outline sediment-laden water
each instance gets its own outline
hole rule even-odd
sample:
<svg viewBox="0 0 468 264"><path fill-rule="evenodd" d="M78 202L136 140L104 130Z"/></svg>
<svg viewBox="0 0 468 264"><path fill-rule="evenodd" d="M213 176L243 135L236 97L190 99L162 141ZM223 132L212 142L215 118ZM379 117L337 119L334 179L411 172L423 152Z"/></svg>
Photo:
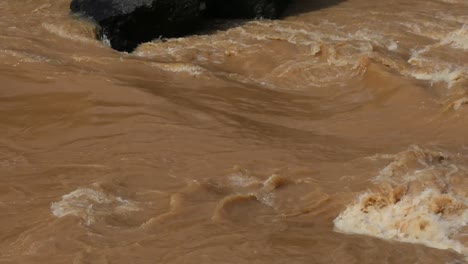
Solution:
<svg viewBox="0 0 468 264"><path fill-rule="evenodd" d="M1 0L0 8L0 263L466 263L468 259L468 3L464 0L399 1L337 0L295 1L287 11L283 20L231 21L218 20L207 22L207 30L197 35L143 44L132 54L116 52L94 38L95 30L93 24L69 16L69 0Z"/></svg>

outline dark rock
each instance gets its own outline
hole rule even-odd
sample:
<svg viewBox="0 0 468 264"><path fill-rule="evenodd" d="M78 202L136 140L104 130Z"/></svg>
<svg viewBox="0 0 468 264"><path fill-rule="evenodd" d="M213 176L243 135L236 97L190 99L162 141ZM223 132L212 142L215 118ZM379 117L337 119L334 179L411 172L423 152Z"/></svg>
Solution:
<svg viewBox="0 0 468 264"><path fill-rule="evenodd" d="M194 30L197 25L202 12L203 6L200 0L72 0L70 8L72 12L81 14L94 20L101 27L98 31L98 38L109 41L111 46L116 50L129 52L135 49L139 43L147 42L159 37L176 37L184 35Z"/></svg>
<svg viewBox="0 0 468 264"><path fill-rule="evenodd" d="M108 41L113 48L119 51L132 51L141 43L147 42L160 37L178 37L193 32L199 24L200 17L205 14L212 17L227 18L265 18L272 19L277 18L290 0L72 0L70 7L73 13L77 13L90 18L100 25L97 36L101 40Z"/></svg>
<svg viewBox="0 0 468 264"><path fill-rule="evenodd" d="M278 18L288 4L289 0L206 0L207 14L212 17L227 18L257 18L274 19Z"/></svg>

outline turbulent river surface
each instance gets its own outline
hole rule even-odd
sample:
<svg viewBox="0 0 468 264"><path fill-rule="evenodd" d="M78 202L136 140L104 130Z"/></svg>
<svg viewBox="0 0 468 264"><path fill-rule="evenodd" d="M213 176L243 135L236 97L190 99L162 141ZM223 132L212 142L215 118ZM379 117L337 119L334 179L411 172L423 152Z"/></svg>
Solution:
<svg viewBox="0 0 468 264"><path fill-rule="evenodd" d="M383 1L361 0L296 0L287 10L282 20L217 20L206 22L205 30L196 35L142 44L132 53L118 53L94 38L96 28L88 22L69 16L69 0L0 0L0 263L365 263L467 263L468 256L468 0L397 0Z"/></svg>

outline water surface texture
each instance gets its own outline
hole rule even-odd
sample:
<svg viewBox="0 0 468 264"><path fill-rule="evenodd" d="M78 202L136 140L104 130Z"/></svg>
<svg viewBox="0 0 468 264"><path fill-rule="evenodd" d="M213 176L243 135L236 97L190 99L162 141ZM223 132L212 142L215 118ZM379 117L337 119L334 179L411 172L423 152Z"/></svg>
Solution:
<svg viewBox="0 0 468 264"><path fill-rule="evenodd" d="M468 254L468 0L401 0L295 1L287 11L283 20L231 21L216 20L208 23L209 29L198 35L143 44L132 54L116 52L94 38L96 29L88 22L69 16L69 0L0 0L0 263L289 263L370 263L467 263Z"/></svg>

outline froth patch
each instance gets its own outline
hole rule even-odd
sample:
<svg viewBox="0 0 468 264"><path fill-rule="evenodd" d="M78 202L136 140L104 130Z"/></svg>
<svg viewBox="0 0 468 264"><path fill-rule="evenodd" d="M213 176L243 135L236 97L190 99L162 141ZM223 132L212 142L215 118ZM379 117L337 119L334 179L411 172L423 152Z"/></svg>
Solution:
<svg viewBox="0 0 468 264"><path fill-rule="evenodd" d="M441 249L452 249L460 253L468 254L468 252L465 246L453 238L462 227L465 226L468 220L468 212L463 199L449 195L445 195L434 189L427 189L417 195L404 195L401 200L396 201L385 194L371 192L361 195L355 203L350 206L334 220L335 227L342 232L368 235L377 237L405 242L420 243L430 247Z"/></svg>
<svg viewBox="0 0 468 264"><path fill-rule="evenodd" d="M430 247L441 249L451 249L468 257L468 248L466 242L457 240L461 237L461 230L467 226L468 220L468 198L465 190L467 181L463 179L467 173L457 167L454 163L448 162L449 158L447 155L429 151L416 147L412 147L407 151L397 154L392 162L384 168L376 179L376 185L375 189L362 194L351 204L334 220L335 227L339 232L367 235L397 241L423 244Z"/></svg>
<svg viewBox="0 0 468 264"><path fill-rule="evenodd" d="M410 72L410 75L415 78L419 80L421 80L430 81L432 84L437 83L446 83L450 89L453 85L453 84L460 80L465 73L465 69L456 69L454 70L446 69L438 71L437 70L425 71L416 71Z"/></svg>
<svg viewBox="0 0 468 264"><path fill-rule="evenodd" d="M88 225L93 224L98 218L109 215L122 213L128 211L135 211L139 209L131 202L115 196L107 194L102 191L89 188L80 188L70 193L62 196L62 200L51 204L51 210L53 215L59 218L72 215L81 218L87 226Z"/></svg>
<svg viewBox="0 0 468 264"><path fill-rule="evenodd" d="M234 173L229 176L228 175L229 182L230 182L232 186L239 187L247 187L255 185L257 185L260 183L258 179L252 176L243 174L241 173Z"/></svg>
<svg viewBox="0 0 468 264"><path fill-rule="evenodd" d="M193 76L197 76L202 74L205 70L202 67L195 65L184 63L158 63L154 62L150 64L150 65L165 71L176 73L184 73L189 74Z"/></svg>
<svg viewBox="0 0 468 264"><path fill-rule="evenodd" d="M468 49L468 24L465 24L458 30L452 32L448 34L445 38L441 40L441 44L444 45L449 45L454 48L463 49L465 50Z"/></svg>

